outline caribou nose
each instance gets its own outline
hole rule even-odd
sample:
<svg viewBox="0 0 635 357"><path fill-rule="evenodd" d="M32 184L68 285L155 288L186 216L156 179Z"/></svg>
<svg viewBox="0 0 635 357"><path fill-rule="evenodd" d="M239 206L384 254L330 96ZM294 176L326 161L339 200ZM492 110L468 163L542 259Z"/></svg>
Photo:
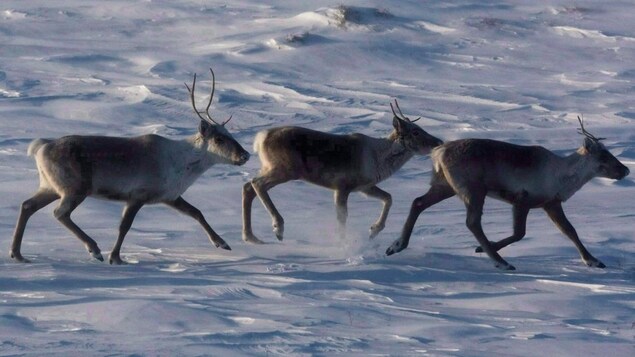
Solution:
<svg viewBox="0 0 635 357"><path fill-rule="evenodd" d="M239 159L240 165L244 164L245 163L249 160L250 156L250 154L246 151L244 151L244 152L240 154L240 158Z"/></svg>
<svg viewBox="0 0 635 357"><path fill-rule="evenodd" d="M616 173L616 180L620 180L624 178L630 174L630 172L629 168L625 166L620 166L622 167L619 167Z"/></svg>

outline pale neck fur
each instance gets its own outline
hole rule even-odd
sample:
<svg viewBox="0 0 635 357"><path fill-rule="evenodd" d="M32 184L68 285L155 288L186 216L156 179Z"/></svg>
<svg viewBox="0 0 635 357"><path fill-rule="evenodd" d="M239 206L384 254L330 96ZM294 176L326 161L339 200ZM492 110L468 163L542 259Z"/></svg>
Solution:
<svg viewBox="0 0 635 357"><path fill-rule="evenodd" d="M375 139L379 142L374 148L375 153L374 153L376 169L376 180L379 182L389 177L403 166L414 154L411 150L409 150L397 141L398 137L394 130L389 137L382 139Z"/></svg>
<svg viewBox="0 0 635 357"><path fill-rule="evenodd" d="M580 148L578 151L564 158L561 158L560 166L555 173L559 187L557 196L561 201L565 201L568 199L583 186L589 181L595 177L596 173L590 164L590 156L580 151L584 148Z"/></svg>
<svg viewBox="0 0 635 357"><path fill-rule="evenodd" d="M173 199L181 195L206 171L215 163L214 156L209 154L206 149L206 145L200 134L197 134L182 140L172 140L170 144L163 148L166 159L166 166L165 178L167 191L163 196Z"/></svg>
<svg viewBox="0 0 635 357"><path fill-rule="evenodd" d="M220 161L218 157L207 150L207 143L199 133L197 133L189 137L182 141L185 144L184 149L187 153L183 162L188 168L200 173L204 172L216 163Z"/></svg>

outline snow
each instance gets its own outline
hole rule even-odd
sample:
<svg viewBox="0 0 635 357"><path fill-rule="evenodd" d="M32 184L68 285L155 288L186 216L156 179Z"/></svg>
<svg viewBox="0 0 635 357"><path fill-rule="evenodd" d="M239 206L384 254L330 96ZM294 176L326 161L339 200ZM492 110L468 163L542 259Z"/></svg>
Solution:
<svg viewBox="0 0 635 357"><path fill-rule="evenodd" d="M4 356L264 355L525 356L545 355L626 356L635 355L635 249L633 228L635 183L631 176L619 182L596 178L563 205L586 247L608 266L604 270L584 267L570 241L563 237L541 210L530 213L527 237L500 252L518 271L500 272L485 255L474 253L476 242L465 226L464 205L455 197L430 208L418 219L409 248L389 258L383 252L398 237L413 198L427 191L431 168L430 158L416 157L380 186L394 196L386 229L370 242L367 231L382 208L378 201L355 194L349 200L349 235L344 242L335 237L335 214L330 191L296 181L277 187L270 194L286 221L285 241L276 242L266 210L255 200L253 216L255 234L270 244L252 246L241 241L241 188L260 168L256 155L243 167L215 165L186 192L185 198L202 210L214 229L233 247L231 252L213 248L196 222L160 205L142 208L121 250L126 266L113 266L93 260L78 241L52 217L53 204L34 215L27 226L22 252L33 263L20 265L9 258L9 248L19 207L37 188L37 170L25 150L33 138L81 134L130 136L148 133L183 139L197 127L183 83L199 72L199 101L210 84L208 68L213 67L217 79L213 113L218 118L234 117L227 127L248 151L258 130L284 125L298 125L329 132L387 136L391 129L390 99L397 98L406 115L422 118L418 123L430 133L445 140L469 137L490 138L526 145L542 145L564 156L581 145L576 116L582 115L591 134L606 138L606 146L631 170L635 169L634 7L627 1L442 1L270 1L65 0L37 1L3 0L0 7L0 237L0 353ZM122 204L88 199L73 214L74 219L107 253L115 240ZM482 224L490 239L497 240L511 234L511 207L487 200Z"/></svg>

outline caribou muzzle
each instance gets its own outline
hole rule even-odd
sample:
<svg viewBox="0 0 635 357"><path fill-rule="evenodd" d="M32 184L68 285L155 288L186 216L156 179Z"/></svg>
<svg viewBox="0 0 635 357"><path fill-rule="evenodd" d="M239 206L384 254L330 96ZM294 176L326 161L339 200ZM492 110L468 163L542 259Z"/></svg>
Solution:
<svg viewBox="0 0 635 357"><path fill-rule="evenodd" d="M249 160L250 156L250 155L247 151L243 150L234 160L234 164L238 166L240 166L244 164Z"/></svg>

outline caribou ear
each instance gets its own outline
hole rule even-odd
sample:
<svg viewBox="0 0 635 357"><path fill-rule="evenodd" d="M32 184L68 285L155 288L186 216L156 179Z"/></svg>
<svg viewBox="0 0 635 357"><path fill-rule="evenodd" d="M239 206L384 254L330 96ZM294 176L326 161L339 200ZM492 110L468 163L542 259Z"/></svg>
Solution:
<svg viewBox="0 0 635 357"><path fill-rule="evenodd" d="M204 120L201 120L199 124L199 133L204 137L208 137L211 132L212 128L211 124Z"/></svg>
<svg viewBox="0 0 635 357"><path fill-rule="evenodd" d="M393 119L393 126L397 132L404 132L406 128L405 121L401 119L396 116L394 116Z"/></svg>
<svg viewBox="0 0 635 357"><path fill-rule="evenodd" d="M584 138L583 147L587 152L591 153L597 151L598 145L599 144L595 141L587 137L588 138Z"/></svg>

